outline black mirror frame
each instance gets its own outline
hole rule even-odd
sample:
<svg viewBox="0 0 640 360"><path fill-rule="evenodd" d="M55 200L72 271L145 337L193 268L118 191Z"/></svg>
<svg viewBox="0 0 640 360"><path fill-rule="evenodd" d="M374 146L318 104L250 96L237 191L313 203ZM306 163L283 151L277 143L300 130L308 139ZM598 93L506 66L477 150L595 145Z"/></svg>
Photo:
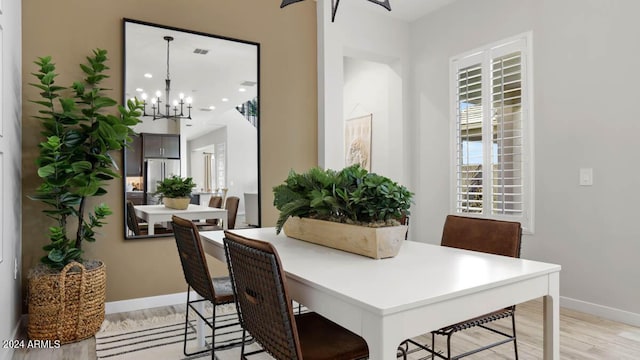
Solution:
<svg viewBox="0 0 640 360"><path fill-rule="evenodd" d="M258 100L256 109L258 120L256 125L257 139L257 165L258 217L258 227L262 227L262 221L261 210L262 206L261 195L261 149L260 133L261 123L261 76L260 43L218 35L180 28L163 25L127 18L123 18L122 27L122 95L123 103L126 104L126 37L126 23L132 23L161 28L174 31L178 31L197 35L211 37L223 40L233 41L250 45L256 46L257 66L257 96ZM127 229L127 224L126 165L127 167L126 152L126 147L122 152L122 167L123 199L122 203L123 207L123 223L124 237L126 240L133 239L150 239L166 237L173 237L173 234L139 235L129 235Z"/></svg>

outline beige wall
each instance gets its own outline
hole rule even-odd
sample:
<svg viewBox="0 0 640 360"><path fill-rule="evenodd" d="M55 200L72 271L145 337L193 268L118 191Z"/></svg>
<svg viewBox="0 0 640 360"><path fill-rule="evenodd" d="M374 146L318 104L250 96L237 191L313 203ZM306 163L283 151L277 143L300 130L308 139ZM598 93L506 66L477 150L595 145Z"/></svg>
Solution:
<svg viewBox="0 0 640 360"><path fill-rule="evenodd" d="M278 0L194 0L186 1L156 0L115 0L98 2L94 0L66 0L59 2L44 0L23 1L23 191L25 195L33 192L38 183L34 163L40 138L39 122L33 118L38 108L28 101L37 97L37 92L27 84L32 82L33 62L38 56L52 55L61 75L58 84L67 85L81 74L77 66L92 49L99 47L109 50L111 77L105 85L113 90L111 97L118 99L122 98L122 18L126 17L175 27L253 41L261 44L261 161L262 221L266 227L274 224L278 214L272 205L272 188L283 180L291 168L301 170L317 164L317 110L316 25L315 2L305 2L280 10ZM186 291L173 239L124 240L123 199L122 182L116 181L109 186L109 194L102 198L115 211L97 242L86 246L86 257L104 260L108 268L108 283L107 302ZM23 209L23 273L35 264L44 253L41 248L48 240L46 232L50 222L41 212L41 205L24 197ZM213 265L217 274L225 270L224 265L217 263ZM120 153L113 155L120 160Z"/></svg>

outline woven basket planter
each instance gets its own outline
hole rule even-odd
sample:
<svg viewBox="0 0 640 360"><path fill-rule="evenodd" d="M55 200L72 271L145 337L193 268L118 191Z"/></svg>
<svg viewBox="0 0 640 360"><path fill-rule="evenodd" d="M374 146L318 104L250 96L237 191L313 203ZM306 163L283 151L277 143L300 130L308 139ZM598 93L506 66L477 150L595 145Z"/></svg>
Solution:
<svg viewBox="0 0 640 360"><path fill-rule="evenodd" d="M58 273L44 274L39 274L29 278L28 293L28 325L27 330L29 339L38 340L60 340L61 344L69 343L85 339L95 335L100 328L105 316L106 282L106 266L100 261L95 268L87 269L82 264L75 262L67 265Z"/></svg>

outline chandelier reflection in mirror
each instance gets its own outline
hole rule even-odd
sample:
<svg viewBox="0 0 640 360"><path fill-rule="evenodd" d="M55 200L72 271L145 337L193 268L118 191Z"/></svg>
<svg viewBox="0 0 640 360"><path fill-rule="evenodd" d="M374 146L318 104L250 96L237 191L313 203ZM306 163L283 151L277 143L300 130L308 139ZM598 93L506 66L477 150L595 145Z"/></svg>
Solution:
<svg viewBox="0 0 640 360"><path fill-rule="evenodd" d="M164 114L162 111L162 94L159 90L155 93L155 97L151 98L151 105L152 113L148 114L146 109L148 104L147 101L148 95L145 93L141 94L143 107L143 116L152 116L154 120L166 118L174 120L183 119L191 119L192 97L185 97L183 93L179 93L179 99L174 99L172 104L169 103L171 90L170 83L170 42L174 40L174 38L170 36L164 36L164 38L167 42L167 57L166 61L167 67L165 83L164 106ZM185 103L188 112L186 115L184 112Z"/></svg>
<svg viewBox="0 0 640 360"><path fill-rule="evenodd" d="M383 7L389 11L391 11L389 0L367 0L373 3L377 4ZM332 2L332 20L330 21L334 22L335 20L336 13L339 5L340 0L331 0ZM304 1L302 0L283 0L281 4L280 8L284 8L284 7L297 2Z"/></svg>

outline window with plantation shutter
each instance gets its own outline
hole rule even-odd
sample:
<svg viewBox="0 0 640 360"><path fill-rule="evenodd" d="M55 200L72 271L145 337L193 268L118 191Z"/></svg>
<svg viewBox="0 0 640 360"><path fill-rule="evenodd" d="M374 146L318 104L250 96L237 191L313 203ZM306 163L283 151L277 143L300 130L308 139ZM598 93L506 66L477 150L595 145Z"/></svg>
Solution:
<svg viewBox="0 0 640 360"><path fill-rule="evenodd" d="M455 182L452 187L453 209L455 213L473 216L519 221L525 231L533 232L532 203L532 186L531 135L532 123L530 93L530 80L527 71L530 67L531 52L528 47L531 35L527 34L452 59L452 98L453 128L455 149L453 153L453 178Z"/></svg>

